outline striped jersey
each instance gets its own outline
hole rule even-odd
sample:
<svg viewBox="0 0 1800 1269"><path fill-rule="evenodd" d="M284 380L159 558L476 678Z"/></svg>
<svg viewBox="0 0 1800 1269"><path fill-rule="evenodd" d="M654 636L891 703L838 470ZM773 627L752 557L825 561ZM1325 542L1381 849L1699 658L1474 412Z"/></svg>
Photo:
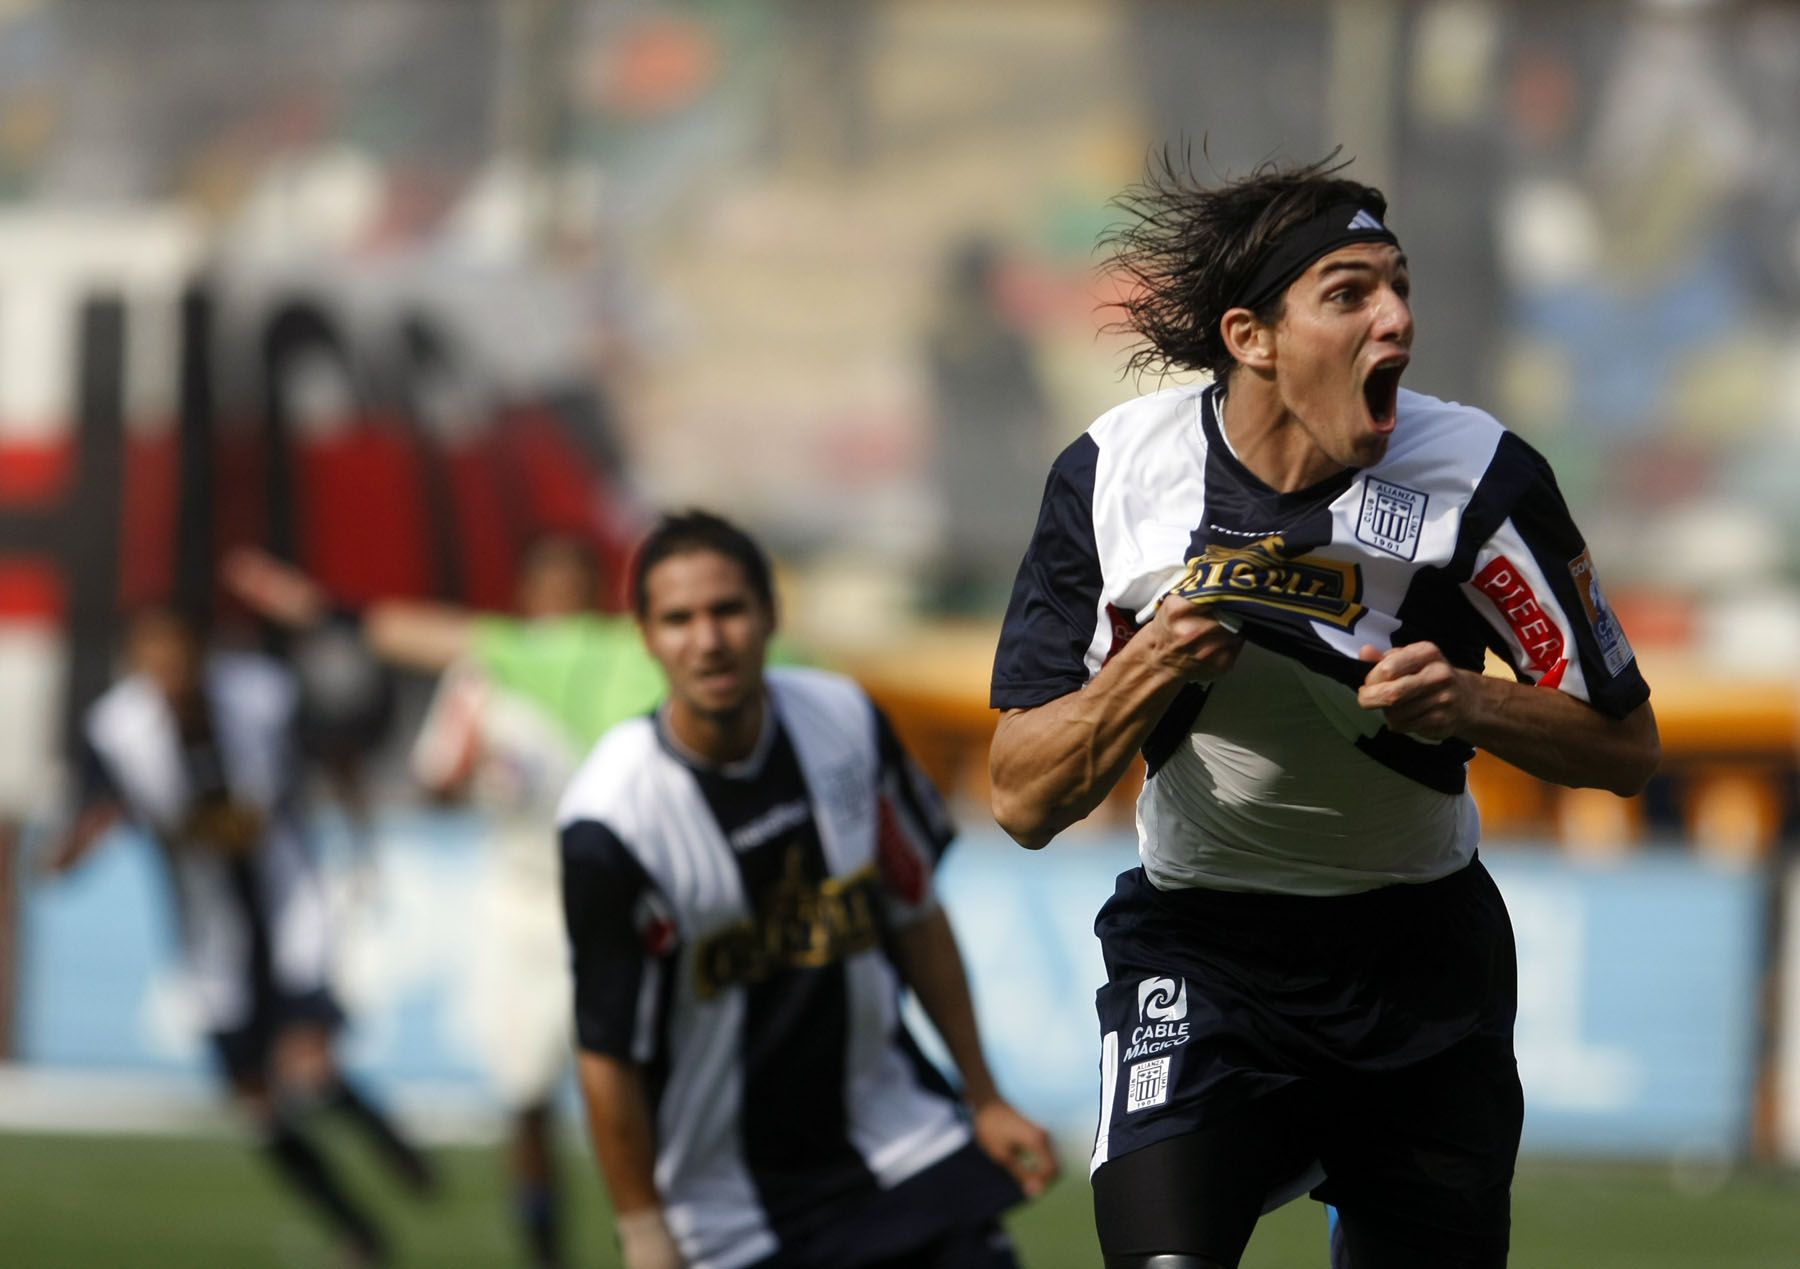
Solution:
<svg viewBox="0 0 1800 1269"><path fill-rule="evenodd" d="M198 738L185 736L166 698L148 679L134 674L114 683L88 710L83 721L85 802L117 799L135 823L162 846L178 905L185 978L204 1028L215 1033L246 1027L265 1006L268 990L303 996L329 987L328 903L299 812L297 790L300 767L293 740L298 689L283 666L263 656L221 652L206 657L202 689L210 725Z"/></svg>
<svg viewBox="0 0 1800 1269"><path fill-rule="evenodd" d="M1129 401L1103 416L1056 459L1004 621L990 695L995 709L1032 708L1082 688L1174 591L1232 615L1248 639L1235 666L1211 685L1186 685L1143 746L1150 775L1137 806L1141 859L1155 884L1330 895L1447 876L1471 859L1480 827L1464 774L1473 747L1453 738L1437 744L1392 731L1354 698L1369 667L1357 655L1429 639L1458 667L1480 671L1491 648L1522 681L1565 692L1619 718L1649 697L1629 645L1600 588L1592 559L1543 458L1483 411L1401 390L1397 425L1382 461L1294 492L1274 491L1237 460L1223 434L1219 386L1173 388Z"/></svg>
<svg viewBox="0 0 1800 1269"><path fill-rule="evenodd" d="M784 1265L848 1265L903 1253L922 1238L995 1215L1018 1195L1007 1177L974 1148L960 1105L901 1023L899 977L883 949L885 932L935 910L932 871L953 834L943 806L861 689L837 675L797 668L768 670L764 733L743 762L712 768L683 751L658 716L629 720L610 731L579 771L560 808L564 904L573 953L578 1041L584 1049L639 1063L654 1107L657 1192L685 1259L696 1269L734 1269L779 1254Z"/></svg>

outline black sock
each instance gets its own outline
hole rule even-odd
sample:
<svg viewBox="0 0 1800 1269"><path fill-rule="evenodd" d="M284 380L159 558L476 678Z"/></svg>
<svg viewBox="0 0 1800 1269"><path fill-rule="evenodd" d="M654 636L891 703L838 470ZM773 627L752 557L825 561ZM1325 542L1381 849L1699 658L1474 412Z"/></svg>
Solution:
<svg viewBox="0 0 1800 1269"><path fill-rule="evenodd" d="M348 1080L340 1076L324 1100L329 1108L346 1116L373 1140L386 1162L412 1189L421 1194L433 1191L436 1185L435 1175L424 1155L402 1135L385 1113L364 1095Z"/></svg>
<svg viewBox="0 0 1800 1269"><path fill-rule="evenodd" d="M548 1269L561 1264L559 1231L554 1193L550 1185L527 1181L515 1189L515 1211L535 1265Z"/></svg>
<svg viewBox="0 0 1800 1269"><path fill-rule="evenodd" d="M264 1149L286 1181L329 1220L337 1230L373 1261L379 1262L384 1258L385 1243L373 1221L349 1197L339 1183L325 1158L308 1139L286 1120L277 1118L265 1137Z"/></svg>

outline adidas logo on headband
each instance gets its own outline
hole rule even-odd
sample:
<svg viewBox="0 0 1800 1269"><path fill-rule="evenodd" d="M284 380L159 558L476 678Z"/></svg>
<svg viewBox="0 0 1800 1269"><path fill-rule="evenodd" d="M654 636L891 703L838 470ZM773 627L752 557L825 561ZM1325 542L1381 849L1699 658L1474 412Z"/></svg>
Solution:
<svg viewBox="0 0 1800 1269"><path fill-rule="evenodd" d="M1314 262L1329 252L1353 243L1382 242L1398 246L1397 238L1371 210L1344 201L1327 207L1308 220L1292 228L1263 258L1241 288L1232 306L1255 308L1288 286ZM1347 222L1343 217L1345 210L1352 213Z"/></svg>

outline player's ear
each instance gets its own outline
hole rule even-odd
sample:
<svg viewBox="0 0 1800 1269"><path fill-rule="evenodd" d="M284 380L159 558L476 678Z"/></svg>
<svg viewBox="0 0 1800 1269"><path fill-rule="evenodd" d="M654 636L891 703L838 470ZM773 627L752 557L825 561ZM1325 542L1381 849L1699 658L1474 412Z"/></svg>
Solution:
<svg viewBox="0 0 1800 1269"><path fill-rule="evenodd" d="M1250 309L1242 307L1229 309L1220 320L1220 333L1226 348L1237 363L1255 370L1267 371L1272 368L1274 359L1274 345L1273 328L1262 323Z"/></svg>

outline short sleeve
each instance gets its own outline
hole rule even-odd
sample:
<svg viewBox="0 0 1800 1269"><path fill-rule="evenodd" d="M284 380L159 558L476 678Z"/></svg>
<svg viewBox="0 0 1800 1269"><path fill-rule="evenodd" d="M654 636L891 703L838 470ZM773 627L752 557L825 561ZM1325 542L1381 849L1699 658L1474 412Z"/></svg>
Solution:
<svg viewBox="0 0 1800 1269"><path fill-rule="evenodd" d="M606 825L592 820L575 820L561 830L563 904L572 957L576 1035L581 1049L643 1063L658 1057L665 963L675 947L676 932L670 911L640 863Z"/></svg>
<svg viewBox="0 0 1800 1269"><path fill-rule="evenodd" d="M875 710L880 768L878 791L878 860L884 906L891 926L903 926L935 909L936 903L933 874L956 831L939 793L903 746L883 713Z"/></svg>
<svg viewBox="0 0 1800 1269"><path fill-rule="evenodd" d="M85 807L107 802L124 803L123 794L109 767L91 740L84 736L81 740L76 758L76 769L78 806Z"/></svg>
<svg viewBox="0 0 1800 1269"><path fill-rule="evenodd" d="M1485 479L1510 490L1502 512L1473 551L1464 593L1493 634L1492 645L1502 652L1521 681L1564 691L1619 719L1647 700L1650 695L1622 626L1602 592L1593 558L1566 505L1547 462L1518 437L1507 434Z"/></svg>
<svg viewBox="0 0 1800 1269"><path fill-rule="evenodd" d="M1098 448L1091 436L1083 435L1057 458L1048 478L1036 526L1017 575L1003 622L992 678L990 705L997 709L1028 708L1047 703L1083 686L1089 677L1086 657L1097 626L1102 577L1093 523L1092 506Z"/></svg>

